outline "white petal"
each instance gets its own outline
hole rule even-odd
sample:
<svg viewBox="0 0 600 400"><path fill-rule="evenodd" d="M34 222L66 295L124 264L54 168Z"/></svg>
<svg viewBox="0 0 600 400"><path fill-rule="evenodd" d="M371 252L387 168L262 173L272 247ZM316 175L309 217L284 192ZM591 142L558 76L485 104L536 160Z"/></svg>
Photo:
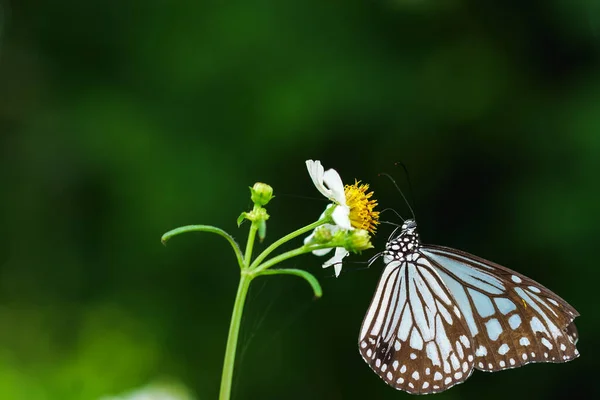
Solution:
<svg viewBox="0 0 600 400"><path fill-rule="evenodd" d="M349 253L346 249L342 247L338 247L335 251L335 255L330 259L323 264L323 268L326 268L334 264L334 268L336 277L338 277L341 271L342 267L342 261Z"/></svg>
<svg viewBox="0 0 600 400"><path fill-rule="evenodd" d="M336 225L343 229L351 230L355 229L351 225L349 217L349 213L350 211L348 207L344 205L337 205L332 214L332 218Z"/></svg>
<svg viewBox="0 0 600 400"><path fill-rule="evenodd" d="M346 202L344 190L344 186L341 178L339 174L334 169L330 169L325 172L323 178L325 184L330 190L332 194L331 200L335 200L338 204L346 206Z"/></svg>
<svg viewBox="0 0 600 400"><path fill-rule="evenodd" d="M320 161L307 160L306 163L307 169L315 187L326 197L329 199L332 198L333 192L324 186L324 169L320 162Z"/></svg>
<svg viewBox="0 0 600 400"><path fill-rule="evenodd" d="M324 249L320 249L312 251L312 254L318 256L322 256L327 254L333 249L331 248L326 248Z"/></svg>
<svg viewBox="0 0 600 400"><path fill-rule="evenodd" d="M316 188L327 198L341 205L346 205L346 202L343 183L338 173L333 168L325 171L320 161L307 160L306 163L307 169L312 180Z"/></svg>

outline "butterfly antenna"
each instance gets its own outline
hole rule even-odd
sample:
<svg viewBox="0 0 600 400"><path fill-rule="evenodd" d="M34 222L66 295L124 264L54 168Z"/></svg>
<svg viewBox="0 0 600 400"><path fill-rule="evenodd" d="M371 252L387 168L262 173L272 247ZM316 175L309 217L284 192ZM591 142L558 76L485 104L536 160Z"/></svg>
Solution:
<svg viewBox="0 0 600 400"><path fill-rule="evenodd" d="M403 169L405 173L406 179L409 187L410 195L412 202L412 203L416 205L416 201L415 199L414 192L407 166L402 162L396 162L395 164L396 166L400 165ZM411 208L411 211L413 215L413 218L416 222L416 217L414 211L410 206L409 204L409 208Z"/></svg>
<svg viewBox="0 0 600 400"><path fill-rule="evenodd" d="M396 227L391 233L388 238L388 242L389 242L398 230L399 228L400 230L401 226L396 226Z"/></svg>
<svg viewBox="0 0 600 400"><path fill-rule="evenodd" d="M384 212L388 211L392 211L396 216L404 222L405 220L395 209L391 208L385 208L379 213L382 214Z"/></svg>
<svg viewBox="0 0 600 400"><path fill-rule="evenodd" d="M380 173L377 175L386 177L390 180L401 195L408 207L411 213L414 220L416 220L415 214L413 209L407 199L402 190L401 190L396 182L389 174L385 173ZM409 186L410 188L410 183Z"/></svg>

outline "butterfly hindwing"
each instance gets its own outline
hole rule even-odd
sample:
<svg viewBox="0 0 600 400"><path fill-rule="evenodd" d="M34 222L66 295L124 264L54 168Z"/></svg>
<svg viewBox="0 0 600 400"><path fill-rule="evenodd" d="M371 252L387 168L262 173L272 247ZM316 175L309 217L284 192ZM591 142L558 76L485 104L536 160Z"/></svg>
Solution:
<svg viewBox="0 0 600 400"><path fill-rule="evenodd" d="M421 253L430 261L452 293L465 317L473 338L476 360L475 367L480 370L493 371L517 367L534 362L565 362L576 358L579 354L575 346L577 332L572 320L579 315L577 311L557 295L533 280L507 268L461 251L445 247L424 245L420 247Z"/></svg>
<svg viewBox="0 0 600 400"><path fill-rule="evenodd" d="M362 326L359 341L359 349L364 359L379 376L391 386L415 394L422 394L440 392L466 380L470 375L474 366L473 346L468 328L457 305L442 281L429 262L423 257L410 262L392 261L388 263L380 279L377 289Z"/></svg>

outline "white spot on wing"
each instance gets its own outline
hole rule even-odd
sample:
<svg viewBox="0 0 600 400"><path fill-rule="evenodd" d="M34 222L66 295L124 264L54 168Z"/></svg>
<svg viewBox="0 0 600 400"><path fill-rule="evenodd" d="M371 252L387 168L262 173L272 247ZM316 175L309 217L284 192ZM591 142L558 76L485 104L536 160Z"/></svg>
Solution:
<svg viewBox="0 0 600 400"><path fill-rule="evenodd" d="M514 303L510 300L506 298L495 298L494 301L496 305L502 314L505 315L516 309L516 307Z"/></svg>
<svg viewBox="0 0 600 400"><path fill-rule="evenodd" d="M494 318L491 319L485 323L488 335L489 338L494 341L498 339L499 336L502 332L502 328L498 320Z"/></svg>
<svg viewBox="0 0 600 400"><path fill-rule="evenodd" d="M498 352L501 356L502 355L506 354L509 350L509 346L507 344L503 344L498 350Z"/></svg>
<svg viewBox="0 0 600 400"><path fill-rule="evenodd" d="M408 306L405 308L400 321L400 325L398 331L398 338L404 342L407 340L410 330L412 326L412 315Z"/></svg>
<svg viewBox="0 0 600 400"><path fill-rule="evenodd" d="M480 345L477 350L476 349L475 355L479 357L486 356L487 354L487 348L482 345Z"/></svg>
<svg viewBox="0 0 600 400"><path fill-rule="evenodd" d="M513 330L518 328L522 322L520 316L517 314L515 314L510 317L509 317L508 321L510 326Z"/></svg>
<svg viewBox="0 0 600 400"><path fill-rule="evenodd" d="M426 346L426 352L427 356L431 361L434 366L441 366L441 362L437 348L434 342L428 342Z"/></svg>
<svg viewBox="0 0 600 400"><path fill-rule="evenodd" d="M462 335L460 336L460 340L465 348L470 348L470 343L467 337L468 336Z"/></svg>
<svg viewBox="0 0 600 400"><path fill-rule="evenodd" d="M470 288L467 289L467 290L473 301L476 309L479 315L483 318L489 317L495 313L495 309L492 302L489 297L481 293Z"/></svg>
<svg viewBox="0 0 600 400"><path fill-rule="evenodd" d="M545 327L538 318L534 316L530 321L530 325L534 333L537 332L541 332L546 334L549 335L549 333Z"/></svg>
<svg viewBox="0 0 600 400"><path fill-rule="evenodd" d="M415 327L412 331L410 339L410 345L413 349L420 350L423 348L423 340L420 334L416 328Z"/></svg>

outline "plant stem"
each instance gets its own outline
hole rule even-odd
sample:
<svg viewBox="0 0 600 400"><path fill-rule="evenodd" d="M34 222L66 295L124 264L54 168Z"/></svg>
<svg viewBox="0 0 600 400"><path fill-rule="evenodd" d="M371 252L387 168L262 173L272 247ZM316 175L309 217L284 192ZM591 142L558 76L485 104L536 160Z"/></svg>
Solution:
<svg viewBox="0 0 600 400"><path fill-rule="evenodd" d="M219 400L229 400L231 393L231 387L233 375L235 360L239 332L244 305L248 290L252 277L242 271L235 301L232 313L225 354L220 391Z"/></svg>
<svg viewBox="0 0 600 400"><path fill-rule="evenodd" d="M258 229L257 225L253 222L250 228L250 229L248 238L246 248L242 269L247 268L250 264L256 233Z"/></svg>
<svg viewBox="0 0 600 400"><path fill-rule="evenodd" d="M268 260L257 267L248 272L253 275L257 276L267 269L274 265L290 258L317 250L321 249L332 248L332 246L328 244L323 245L303 246L296 249L285 252Z"/></svg>
<svg viewBox="0 0 600 400"><path fill-rule="evenodd" d="M298 236L308 232L328 222L328 220L321 219L321 220L315 222L297 230L292 232L281 238L273 243L268 247L254 260L250 266L251 271L252 270L259 266L266 257L273 251L281 245Z"/></svg>

